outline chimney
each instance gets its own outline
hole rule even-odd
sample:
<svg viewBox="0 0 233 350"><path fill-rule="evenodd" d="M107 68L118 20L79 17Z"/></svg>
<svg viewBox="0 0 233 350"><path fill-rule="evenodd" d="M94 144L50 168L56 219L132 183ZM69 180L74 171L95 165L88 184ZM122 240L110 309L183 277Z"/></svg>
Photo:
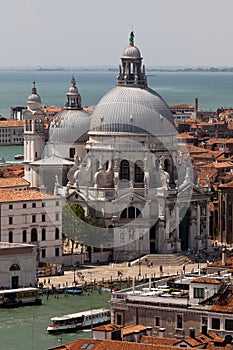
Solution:
<svg viewBox="0 0 233 350"><path fill-rule="evenodd" d="M152 336L152 328L153 327L147 326L146 331L146 335L148 336Z"/></svg>
<svg viewBox="0 0 233 350"><path fill-rule="evenodd" d="M164 337L165 329L166 328L159 328L159 336L158 334L159 338L163 338Z"/></svg>
<svg viewBox="0 0 233 350"><path fill-rule="evenodd" d="M202 325L202 333L203 335L207 335L207 325Z"/></svg>
<svg viewBox="0 0 233 350"><path fill-rule="evenodd" d="M135 330L133 333L133 337L135 342L140 342L141 334L140 335L140 330Z"/></svg>
<svg viewBox="0 0 233 350"><path fill-rule="evenodd" d="M222 266L226 266L226 250L224 247L222 250Z"/></svg>
<svg viewBox="0 0 233 350"><path fill-rule="evenodd" d="M194 112L197 113L198 111L198 98L195 98L194 103Z"/></svg>
<svg viewBox="0 0 233 350"><path fill-rule="evenodd" d="M194 339L195 337L195 328L191 327L189 329L189 337Z"/></svg>

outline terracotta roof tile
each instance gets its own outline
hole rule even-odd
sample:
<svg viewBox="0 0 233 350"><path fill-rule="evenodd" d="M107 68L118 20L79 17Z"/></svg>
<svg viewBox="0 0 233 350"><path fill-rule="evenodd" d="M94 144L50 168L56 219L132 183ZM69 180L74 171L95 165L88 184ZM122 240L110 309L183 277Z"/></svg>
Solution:
<svg viewBox="0 0 233 350"><path fill-rule="evenodd" d="M187 337L183 338L185 339L181 339L175 343L173 344L177 346L179 343L183 342L188 343L186 344L193 346L191 347L195 347L199 345L200 345L201 341L195 338Z"/></svg>
<svg viewBox="0 0 233 350"><path fill-rule="evenodd" d="M0 128L15 127L23 127L24 125L24 121L22 120L9 119L5 121L0 121Z"/></svg>
<svg viewBox="0 0 233 350"><path fill-rule="evenodd" d="M131 326L125 326L123 329L123 335L126 335L134 332L135 331L142 331L147 329L147 327L142 325L133 325Z"/></svg>
<svg viewBox="0 0 233 350"><path fill-rule="evenodd" d="M185 104L180 104L176 105L172 105L168 107L171 109L194 109L194 106L193 105Z"/></svg>
<svg viewBox="0 0 233 350"><path fill-rule="evenodd" d="M21 177L15 177L1 178L0 176L0 189L10 187L21 187L30 186L30 183L26 180Z"/></svg>
<svg viewBox="0 0 233 350"><path fill-rule="evenodd" d="M188 139L192 139L195 137L187 132L184 132L179 134L175 137L177 138Z"/></svg>
<svg viewBox="0 0 233 350"><path fill-rule="evenodd" d="M193 283L197 283L212 284L219 284L222 282L217 279L201 278L197 278L199 279L195 279L190 282Z"/></svg>
<svg viewBox="0 0 233 350"><path fill-rule="evenodd" d="M213 311L220 312L218 313L231 312L232 314L233 310L233 295L229 295L225 294L225 297L219 299L215 304L211 306L210 310Z"/></svg>
<svg viewBox="0 0 233 350"><path fill-rule="evenodd" d="M219 185L219 188L233 188L233 181L232 181L228 182L229 183Z"/></svg>
<svg viewBox="0 0 233 350"><path fill-rule="evenodd" d="M233 167L233 162L225 161L227 162L215 162L207 164L202 166L204 168L226 168Z"/></svg>
<svg viewBox="0 0 233 350"><path fill-rule="evenodd" d="M106 332L110 331L123 328L124 326L116 324L111 323L111 324L102 325L94 328L94 330L99 331L108 331Z"/></svg>
<svg viewBox="0 0 233 350"><path fill-rule="evenodd" d="M51 112L56 113L61 111L62 109L63 111L63 107L59 106L45 106L41 109L44 110L46 112Z"/></svg>
<svg viewBox="0 0 233 350"><path fill-rule="evenodd" d="M149 344L160 345L164 345L173 346L176 342L177 344L177 338L166 338L150 336L142 336L141 341L141 342Z"/></svg>
<svg viewBox="0 0 233 350"><path fill-rule="evenodd" d="M12 202L25 201L40 200L53 199L60 198L58 197L53 195L45 194L41 192L34 190L1 190L0 193L0 203Z"/></svg>
<svg viewBox="0 0 233 350"><path fill-rule="evenodd" d="M206 153L209 151L206 149L201 147L190 145L188 145L186 146L190 154L195 153Z"/></svg>

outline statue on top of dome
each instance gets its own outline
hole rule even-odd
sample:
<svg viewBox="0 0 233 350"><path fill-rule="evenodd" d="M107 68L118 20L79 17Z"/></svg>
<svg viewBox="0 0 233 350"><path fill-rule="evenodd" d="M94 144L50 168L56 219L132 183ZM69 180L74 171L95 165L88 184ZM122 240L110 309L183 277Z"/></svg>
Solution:
<svg viewBox="0 0 233 350"><path fill-rule="evenodd" d="M131 30L129 42L131 46L134 46L134 32L132 31Z"/></svg>

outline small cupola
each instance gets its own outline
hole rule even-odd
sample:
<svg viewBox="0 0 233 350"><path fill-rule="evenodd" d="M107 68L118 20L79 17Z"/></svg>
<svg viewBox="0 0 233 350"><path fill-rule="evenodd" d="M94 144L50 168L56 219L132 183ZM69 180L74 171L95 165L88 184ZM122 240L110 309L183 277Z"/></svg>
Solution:
<svg viewBox="0 0 233 350"><path fill-rule="evenodd" d="M27 108L33 111L41 109L42 105L41 103L41 99L37 92L35 81L33 82L32 93L28 96L27 103Z"/></svg>
<svg viewBox="0 0 233 350"><path fill-rule="evenodd" d="M75 76L72 76L71 81L71 85L66 95L67 96L67 100L65 104L65 109L81 110L82 108L81 96L80 95L78 90L76 86L76 81L74 77Z"/></svg>
<svg viewBox="0 0 233 350"><path fill-rule="evenodd" d="M122 54L121 59L122 63L119 67L119 75L117 79L117 86L129 86L138 87L142 88L147 87L147 81L145 73L145 69L144 64L142 67L142 59L140 51L134 44L134 33L133 30L130 34L129 42L129 46L125 48Z"/></svg>

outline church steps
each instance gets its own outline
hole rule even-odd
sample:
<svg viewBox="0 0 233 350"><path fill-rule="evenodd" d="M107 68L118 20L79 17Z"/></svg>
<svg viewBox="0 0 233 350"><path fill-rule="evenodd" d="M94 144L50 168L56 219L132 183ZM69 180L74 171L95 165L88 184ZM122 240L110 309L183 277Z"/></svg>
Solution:
<svg viewBox="0 0 233 350"><path fill-rule="evenodd" d="M194 262L188 257L184 254L185 255L179 254L149 254L140 258L140 262L144 264L145 263L148 261L151 263L153 263L154 266L160 266L160 265L164 266L175 265L175 266L192 263ZM131 263L132 264L138 263L139 261L139 259L137 259L137 260Z"/></svg>

